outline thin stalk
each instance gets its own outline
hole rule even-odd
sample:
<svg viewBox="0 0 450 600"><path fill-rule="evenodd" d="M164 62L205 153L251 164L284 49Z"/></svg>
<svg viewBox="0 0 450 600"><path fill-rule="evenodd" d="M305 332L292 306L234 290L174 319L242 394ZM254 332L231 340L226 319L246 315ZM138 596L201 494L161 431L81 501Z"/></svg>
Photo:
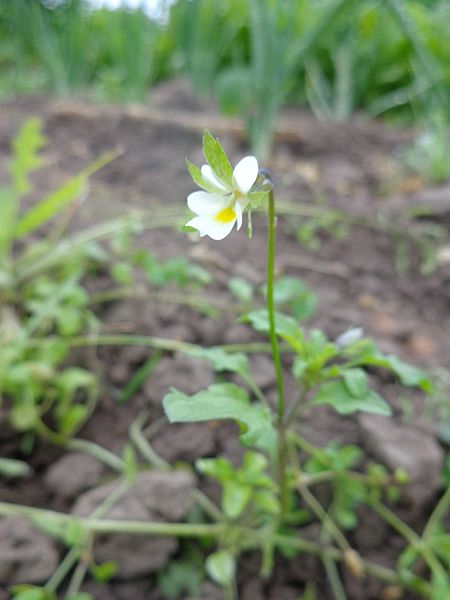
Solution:
<svg viewBox="0 0 450 600"><path fill-rule="evenodd" d="M72 575L72 576L66 591L65 597L70 597L73 595L77 594L81 586L86 575L88 569L88 565L84 560L80 560Z"/></svg>
<svg viewBox="0 0 450 600"><path fill-rule="evenodd" d="M68 344L72 347L111 346L132 345L149 347L169 351L175 351L188 352L202 347L200 346L171 339L129 334L114 333L110 334L105 334L78 336L68 340ZM213 346L226 352L233 353L239 352L248 353L271 353L271 347L269 343L261 342L250 342L248 343L241 343ZM30 338L27 342L27 346L32 348L41 346L43 343L56 338L49 336L45 340ZM280 345L280 352L292 352L292 350L286 345Z"/></svg>
<svg viewBox="0 0 450 600"><path fill-rule="evenodd" d="M221 524L196 524L111 520L75 517L67 514L9 503L0 502L0 516L20 516L35 520L42 518L51 519L62 524L77 523L91 533L128 533L138 535L172 536L200 538L206 536L213 537L219 539L230 532L230 525L225 523ZM345 555L337 548L290 535L274 534L271 541L275 546L288 548L321 557L326 553L335 561L345 561ZM424 597L429 599L429 585L421 578L405 581L393 570L361 558L361 564L366 572L385 582L398 584L408 589L414 590ZM245 541L244 547L249 550L263 547L264 541L260 532L245 528L236 526L236 530L240 532L239 538Z"/></svg>
<svg viewBox="0 0 450 600"><path fill-rule="evenodd" d="M267 305L269 325L269 334L276 377L277 397L276 413L277 417L278 441L278 476L280 491L281 514L283 515L286 511L288 498L288 489L286 468L287 463L284 418L285 410L284 387L279 346L276 332L275 315L274 290L275 235L275 204L273 191L271 191L268 198L269 202L268 207L268 233L267 256Z"/></svg>
<svg viewBox="0 0 450 600"><path fill-rule="evenodd" d="M72 547L58 566L51 577L44 586L44 589L50 593L54 593L58 588L76 563L79 559L80 551L80 547Z"/></svg>
<svg viewBox="0 0 450 600"><path fill-rule="evenodd" d="M0 515L7 516L22 516L26 518L36 519L40 518L52 519L56 522L68 525L72 523L78 524L91 533L125 533L139 535L187 537L197 538L207 536L220 537L226 533L229 528L228 524L198 524L153 522L104 519L100 519L88 517L82 518L54 511L0 502Z"/></svg>
<svg viewBox="0 0 450 600"><path fill-rule="evenodd" d="M143 411L132 424L130 427L130 439L145 459L152 465L159 468L168 470L172 466L157 454L144 434L142 428L149 415L147 411ZM206 495L198 489L193 490L193 497L201 509L214 520L219 522L225 520L224 515Z"/></svg>
<svg viewBox="0 0 450 600"><path fill-rule="evenodd" d="M248 376L240 372L240 376L249 387L254 394L257 399L265 406L269 405L268 404L267 400L261 389L259 387L253 380L251 376Z"/></svg>
<svg viewBox="0 0 450 600"><path fill-rule="evenodd" d="M106 290L92 295L90 301L90 305L101 303L114 301L128 298L146 300L152 300L160 302L168 302L182 304L192 307L211 316L215 316L220 311L225 311L235 313L239 311L226 303L222 303L216 300L205 300L203 296L193 294L179 293L171 291L163 291L159 290L147 291L137 290L127 287Z"/></svg>
<svg viewBox="0 0 450 600"><path fill-rule="evenodd" d="M316 516L321 522L324 528L328 533L334 539L336 543L343 552L351 548L346 538L334 522L320 503L304 484L299 483L297 488L306 503Z"/></svg>
<svg viewBox="0 0 450 600"><path fill-rule="evenodd" d="M92 456L112 469L119 472L123 472L124 468L124 462L116 455L95 443L84 439L73 438L65 444L66 448L71 450L84 452Z"/></svg>
<svg viewBox="0 0 450 600"><path fill-rule="evenodd" d="M325 554L322 560L335 600L348 600L346 593L344 588L337 568L336 563L328 554Z"/></svg>
<svg viewBox="0 0 450 600"><path fill-rule="evenodd" d="M433 574L442 577L446 577L446 572L432 550L427 544L425 540L422 540L420 536L398 517L394 512L377 500L373 500L370 504L375 511L409 543L409 545L416 549L421 555Z"/></svg>
<svg viewBox="0 0 450 600"><path fill-rule="evenodd" d="M450 507L450 487L448 487L446 491L441 498L434 509L427 523L423 532L423 536L424 538L428 536L433 533L433 531L437 525L443 518Z"/></svg>

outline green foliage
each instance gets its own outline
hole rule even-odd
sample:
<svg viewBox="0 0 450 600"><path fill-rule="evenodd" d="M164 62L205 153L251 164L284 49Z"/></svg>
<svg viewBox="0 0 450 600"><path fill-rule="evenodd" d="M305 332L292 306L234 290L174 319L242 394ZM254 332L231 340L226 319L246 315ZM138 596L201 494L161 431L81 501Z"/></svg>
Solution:
<svg viewBox="0 0 450 600"><path fill-rule="evenodd" d="M245 303L249 303L252 299L254 294L254 290L252 284L246 280L242 278L236 277L232 277L228 282L228 289L240 302Z"/></svg>
<svg viewBox="0 0 450 600"><path fill-rule="evenodd" d="M274 453L275 433L272 424L272 417L269 409L257 403L251 403L245 390L231 383L213 384L206 390L201 391L191 396L186 395L179 391L173 390L163 398L163 404L166 415L171 423L192 422L197 422L220 419L230 419L235 421L239 424L241 432L240 439L244 445L251 445L265 449L269 452Z"/></svg>
<svg viewBox="0 0 450 600"><path fill-rule="evenodd" d="M348 471L357 465L363 457L363 452L359 447L351 445L341 446L335 443L331 443L326 447L315 453L313 457L307 460L304 465L305 472L314 474L333 471L332 486L332 501L327 512L334 518L339 525L345 529L350 529L355 527L358 521L356 509L367 499L367 487L365 483L349 475Z"/></svg>
<svg viewBox="0 0 450 600"><path fill-rule="evenodd" d="M3 74L0 94L51 90L60 94L89 90L91 95L114 100L143 100L152 86L161 79L180 74L188 76L197 95L214 93L222 110L228 114L239 114L244 118L254 152L262 158L269 149L277 116L283 103L309 104L318 115L343 121L361 109L371 116L383 114L398 121L420 119L432 128L435 113L447 115L450 102L449 79L450 52L443 41L449 38L449 7L445 0L399 2L374 0L302 0L275 2L268 0L227 0L218 7L214 0L177 1L171 7L165 24L147 17L142 9L86 10L84 0L63 1L50 10L44 3L21 0L2 0L0 19L0 59ZM443 130L431 138L419 138L418 146L412 161L426 176L437 180L448 176L444 150L448 145L444 131L449 122L445 118Z"/></svg>
<svg viewBox="0 0 450 600"><path fill-rule="evenodd" d="M205 567L208 573L213 580L224 587L229 587L233 582L236 570L236 564L234 556L228 550L221 550L210 555L207 559Z"/></svg>
<svg viewBox="0 0 450 600"><path fill-rule="evenodd" d="M215 138L206 130L203 137L203 153L206 160L219 179L227 185L232 185L233 170L228 158L221 145L218 139Z"/></svg>
<svg viewBox="0 0 450 600"><path fill-rule="evenodd" d="M285 315L277 312L275 315L275 327L277 335L291 346L294 351L300 352L303 346L303 333L301 329L294 318ZM242 317L242 321L249 322L254 329L259 332L268 333L269 331L269 320L267 310L262 309L248 313Z"/></svg>
<svg viewBox="0 0 450 600"><path fill-rule="evenodd" d="M97 394L97 377L83 368L64 366L70 349L70 344L73 337L96 327L96 320L90 308L90 298L83 284L83 278L98 262L92 259L94 248L88 244L77 248L69 254L60 254L60 247L65 245L63 228L39 241L30 241L29 236L52 222L68 206L79 199L86 187L88 176L110 161L114 154L108 153L93 163L67 183L35 202L26 211L21 211L22 200L34 189L29 175L44 164L39 152L45 142L40 121L33 119L25 123L12 144L13 156L10 162L11 184L0 191L4 201L0 231L0 296L2 303L0 310L0 399L9 403L8 418L13 428L21 432L31 431L61 443L72 436L86 420L94 405Z"/></svg>
<svg viewBox="0 0 450 600"><path fill-rule="evenodd" d="M209 284L211 280L210 274L204 269L198 265L191 263L183 257L172 258L165 261L160 261L148 251L141 250L136 252L132 258L132 262L142 269L151 284L159 288L172 284L181 288L189 286L196 287L200 287ZM122 277L121 283L128 283L128 281ZM116 271L116 279L118 279Z"/></svg>
<svg viewBox="0 0 450 600"><path fill-rule="evenodd" d="M170 600L175 600L183 597L187 594L194 597L199 594L201 586L205 578L203 563L203 557L197 553L192 551L185 556L187 557L171 561L158 575L157 581L159 590Z"/></svg>
<svg viewBox="0 0 450 600"><path fill-rule="evenodd" d="M314 314L318 301L318 296L303 282L297 278L289 276L282 276L275 282L274 293L274 299L275 303L280 309L288 311L296 320L307 320Z"/></svg>
<svg viewBox="0 0 450 600"><path fill-rule="evenodd" d="M221 484L222 490L221 506L224 513L230 520L239 519L248 507L250 514L246 516L249 521L256 519L257 523L262 523L279 512L279 503L275 493L276 487L274 482L266 472L268 465L268 460L264 455L251 451L247 451L244 456L241 468L235 469L228 459L219 457L211 459L201 459L196 462L197 471L214 478Z"/></svg>
<svg viewBox="0 0 450 600"><path fill-rule="evenodd" d="M56 596L52 593L45 590L44 588L40 587L23 584L15 586L11 589L12 595L13 600L56 600Z"/></svg>
<svg viewBox="0 0 450 600"><path fill-rule="evenodd" d="M117 563L113 561L107 561L98 565L92 562L89 567L89 571L92 576L96 581L101 582L105 582L110 580L114 576L117 571Z"/></svg>
<svg viewBox="0 0 450 600"><path fill-rule="evenodd" d="M375 392L367 388L367 382L365 390L352 390L344 379L340 381L333 381L322 383L310 404L317 405L325 404L331 406L340 414L347 415L357 411L361 411L386 416L390 416L392 412L390 406Z"/></svg>

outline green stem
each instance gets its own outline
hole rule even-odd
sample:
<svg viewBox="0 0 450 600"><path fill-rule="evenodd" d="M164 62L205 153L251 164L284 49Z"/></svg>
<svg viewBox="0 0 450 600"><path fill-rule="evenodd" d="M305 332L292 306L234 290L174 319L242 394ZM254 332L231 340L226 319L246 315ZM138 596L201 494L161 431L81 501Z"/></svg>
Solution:
<svg viewBox="0 0 450 600"><path fill-rule="evenodd" d="M343 552L350 549L350 545L341 531L320 503L304 484L299 483L297 487L305 502L321 522L324 528L335 541Z"/></svg>
<svg viewBox="0 0 450 600"><path fill-rule="evenodd" d="M66 524L75 523L84 528L91 533L128 533L138 535L143 535L191 537L195 538L208 536L220 539L230 531L230 525L225 523L221 524L193 524L93 519L89 517L82 518L54 511L34 508L10 503L0 502L0 516L21 516L36 521L43 518L52 519L57 523ZM289 535L275 534L272 538L272 543L278 547L288 548L321 557L327 554L335 561L344 561L345 557L341 550L302 538ZM404 581L394 570L361 558L361 564L367 573L389 583L395 583L409 589L415 590L424 597L429 597L429 586L422 578ZM261 548L265 541L258 532L238 526L240 533L239 538L245 540L245 548L249 550Z"/></svg>
<svg viewBox="0 0 450 600"><path fill-rule="evenodd" d="M166 303L166 302L186 305L212 317L217 316L221 311L234 312L239 312L228 304L215 300L205 300L203 296L178 292L161 290L145 290L147 291L138 290L128 287L122 287L120 288L114 288L102 291L91 296L90 303L91 305L119 300L129 298L143 300L153 300L159 302Z"/></svg>
<svg viewBox="0 0 450 600"><path fill-rule="evenodd" d="M189 351L201 348L201 346L171 339L148 336L116 333L108 334L77 336L67 341L71 347L110 346L135 345L154 348L169 351L177 351L189 353ZM262 342L251 342L249 343L241 343L212 346L230 353L240 352L247 353L259 353L270 352L271 348L270 344ZM30 338L27 342L27 346L33 348L42 346L44 342L48 343L49 340L56 340L56 337L49 336L45 340ZM282 346L280 351L287 352L292 352L287 346Z"/></svg>
<svg viewBox="0 0 450 600"><path fill-rule="evenodd" d="M334 596L334 600L347 600L347 596L341 580L339 574L335 561L327 554L324 554L322 561Z"/></svg>
<svg viewBox="0 0 450 600"><path fill-rule="evenodd" d="M112 469L121 473L124 469L124 464L121 458L95 443L90 441L78 438L73 438L66 443L65 446L68 450L84 452L92 456Z"/></svg>
<svg viewBox="0 0 450 600"><path fill-rule="evenodd" d="M280 352L276 331L275 314L274 289L275 238L275 204L273 190L268 195L268 233L267 256L267 305L269 325L269 334L276 377L277 397L276 414L277 418L278 440L278 476L280 491L281 515L285 513L287 508L288 492L286 465L287 461L284 419L285 409L284 388Z"/></svg>
<svg viewBox="0 0 450 600"><path fill-rule="evenodd" d="M148 439L146 438L142 429L149 415L148 411L143 411L132 424L130 427L130 438L143 457L152 465L158 468L167 470L172 466L162 458L155 452ZM194 499L202 510L213 519L219 522L224 521L224 517L221 512L209 498L198 489L193 490Z"/></svg>
<svg viewBox="0 0 450 600"><path fill-rule="evenodd" d="M398 517L393 511L377 500L373 500L369 503L375 511L392 527L405 538L410 545L418 551L425 561L433 574L442 577L446 577L446 574L441 564L430 547L428 545L425 540L422 540L420 536Z"/></svg>
<svg viewBox="0 0 450 600"><path fill-rule="evenodd" d="M44 587L45 590L51 593L55 593L58 588L76 563L79 559L80 551L80 547L72 547L68 552Z"/></svg>
<svg viewBox="0 0 450 600"><path fill-rule="evenodd" d="M446 513L450 507L450 487L448 487L446 491L443 495L434 509L425 527L423 534L424 538L428 536L433 533L433 531L437 525L444 517Z"/></svg>
<svg viewBox="0 0 450 600"><path fill-rule="evenodd" d="M85 577L87 572L88 566L85 561L81 560L78 564L73 573L66 592L65 597L70 597L78 593L81 586Z"/></svg>

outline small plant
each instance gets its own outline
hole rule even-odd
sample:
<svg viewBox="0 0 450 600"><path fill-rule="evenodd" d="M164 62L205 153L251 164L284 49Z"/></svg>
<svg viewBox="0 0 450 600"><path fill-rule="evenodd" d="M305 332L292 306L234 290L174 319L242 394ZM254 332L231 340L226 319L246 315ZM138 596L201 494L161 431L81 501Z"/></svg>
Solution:
<svg viewBox="0 0 450 600"><path fill-rule="evenodd" d="M344 335L334 342L317 329L306 334L295 318L276 311L274 276L275 236L275 205L273 189L267 171L259 171L255 158L246 156L233 170L219 142L206 131L203 141L203 151L208 164L199 169L188 162L188 168L195 182L205 190L188 196L188 207L198 215L186 224L217 241L225 238L236 223L239 230L245 213L268 206L268 223L266 308L249 312L242 318L257 331L269 335L275 373L277 394L274 409L253 381L250 386L256 397L252 401L246 389L233 383L216 384L190 397L174 389L164 399L164 407L170 422L191 422L215 419L234 419L239 426L241 443L263 453L247 452L241 468L234 470L228 460L220 458L199 461L196 468L218 480L223 488L222 509L227 519L260 534L264 573L270 572L271 556L280 530L290 531L298 510L297 499L299 494L335 541L347 558L351 555L356 562L355 571L364 569L340 530L354 526L357 519L354 509L360 503L369 502L371 486L380 489L392 480L383 470L376 478L369 472L366 479L348 474L361 457L361 451L354 447L315 450L296 432L296 422L304 409L326 404L345 415L361 411L387 416L391 415L391 408L380 395L369 387L366 368L380 367L391 371L404 386L414 386L429 392L430 382L424 373L393 356L382 354L370 340L361 337L362 331ZM246 540L231 535L208 560L207 569L211 576L223 586L229 599L234 597L237 558L246 547ZM304 483L305 477L328 472L333 484L333 502L327 513ZM215 369L220 359L220 370L237 373L248 383L251 379L245 355L228 355L227 359L205 349L203 357L212 361ZM289 365L298 385L296 398L286 399L279 339L283 341L294 355ZM332 563L324 556L324 564L337 596L342 586ZM429 565L437 579L433 586L441 586L443 568L437 551ZM309 449L310 459L301 467L296 456L297 447ZM444 582L449 590L450 580Z"/></svg>
<svg viewBox="0 0 450 600"><path fill-rule="evenodd" d="M1 189L0 268L1 325L0 330L0 393L11 426L18 431L36 433L60 442L71 436L86 419L93 408L97 392L97 377L88 370L66 364L71 338L83 331L96 328L96 319L89 306L89 296L81 281L95 262L92 246L86 245L70 255L59 255L60 241L66 225L60 222L50 232L48 228L57 214L67 209L86 194L88 176L111 160L112 154L106 155L54 191L33 203L24 213L20 211L23 199L32 191L33 186L29 175L43 164L39 152L45 141L40 122L34 118L25 123L13 143L14 154L9 165L11 184ZM47 237L36 237L36 232L47 225ZM46 420L50 414L52 423Z"/></svg>
<svg viewBox="0 0 450 600"><path fill-rule="evenodd" d="M276 399L267 398L252 377L247 354L224 347L205 348L175 341L165 346L211 362L214 371L221 374L221 381L190 396L173 388L162 401L170 422L183 423L225 419L235 421L244 451L240 466L221 456L197 460L196 474L214 479L220 485L220 501L217 506L197 488L193 494L197 511L187 523L173 523L102 519L109 509L132 487L139 470L151 466L166 469L171 468L150 446L148 430L143 429L147 416L140 416L130 429L130 443L125 445L121 458L92 444L84 447L121 475L120 483L91 517L83 518L0 502L0 515L25 515L70 547L54 576L43 587L17 586L13 591L14 600L52 600L72 570L66 600L90 598L79 591L87 572L104 579L114 574L114 565L95 565L93 554L95 533L177 536L201 540L208 552L205 564L206 574L223 588L227 600L238 598L239 558L249 550L261 552L261 575L266 578L272 573L276 552L288 559L303 552L320 558L335 599L347 598L340 574L340 567L359 580L370 574L385 583L391 596L407 590L422 598L440 600L449 595L448 550L450 539L443 526L450 502L450 491L448 487L432 512L421 535L414 531L389 507L401 494L399 487L408 482L408 474L399 470L391 474L384 466L365 462L361 448L333 443L318 449L300 434L302 413L325 404L344 416L360 411L387 416L391 414L390 405L369 385L368 370L387 369L403 386L430 391L431 383L425 373L393 356L382 353L357 327L330 341L321 330L304 331L294 311L289 316L276 310L276 290L274 274L276 221L274 192L268 173L259 169L255 157L246 157L233 170L220 143L206 131L202 146L208 164L200 169L187 162L192 177L205 191L191 193L187 201L196 216L188 221L188 227L219 241L225 238L235 226L241 227L246 212L268 210L266 307L247 311L241 320L269 338L276 384ZM405 545L394 570L365 559L353 549L346 533L357 525L360 505L370 508L401 536ZM171 564L158 580L167 597L176 597L186 590L196 592L205 574L197 554L188 554L178 566ZM315 522L320 526L320 540L312 541L302 534L302 526ZM285 394L284 372L289 367L297 387L292 398ZM253 299L253 290L240 282L234 289L247 304ZM331 500L322 504L314 486L328 484ZM292 280L279 287L278 296L285 300L292 298ZM303 597L314 597L314 587L307 585ZM225 373L233 374L233 383L222 380ZM192 577L185 578L185 571L193 565ZM136 450L146 462L141 465ZM176 580L167 580L171 573Z"/></svg>

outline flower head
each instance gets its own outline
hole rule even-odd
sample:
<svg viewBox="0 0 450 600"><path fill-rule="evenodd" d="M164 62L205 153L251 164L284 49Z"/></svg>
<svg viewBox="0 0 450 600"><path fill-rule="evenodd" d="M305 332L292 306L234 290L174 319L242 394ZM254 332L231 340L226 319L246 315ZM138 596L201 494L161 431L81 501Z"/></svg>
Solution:
<svg viewBox="0 0 450 600"><path fill-rule="evenodd" d="M201 236L207 235L215 240L220 240L230 234L236 222L238 231L242 224L242 214L248 202L248 194L258 177L258 164L256 158L252 156L247 156L238 163L233 171L232 176L227 180L218 176L208 164L203 165L200 171L204 186L209 191L199 191L191 193L187 199L189 209L197 215L185 224L198 230Z"/></svg>

